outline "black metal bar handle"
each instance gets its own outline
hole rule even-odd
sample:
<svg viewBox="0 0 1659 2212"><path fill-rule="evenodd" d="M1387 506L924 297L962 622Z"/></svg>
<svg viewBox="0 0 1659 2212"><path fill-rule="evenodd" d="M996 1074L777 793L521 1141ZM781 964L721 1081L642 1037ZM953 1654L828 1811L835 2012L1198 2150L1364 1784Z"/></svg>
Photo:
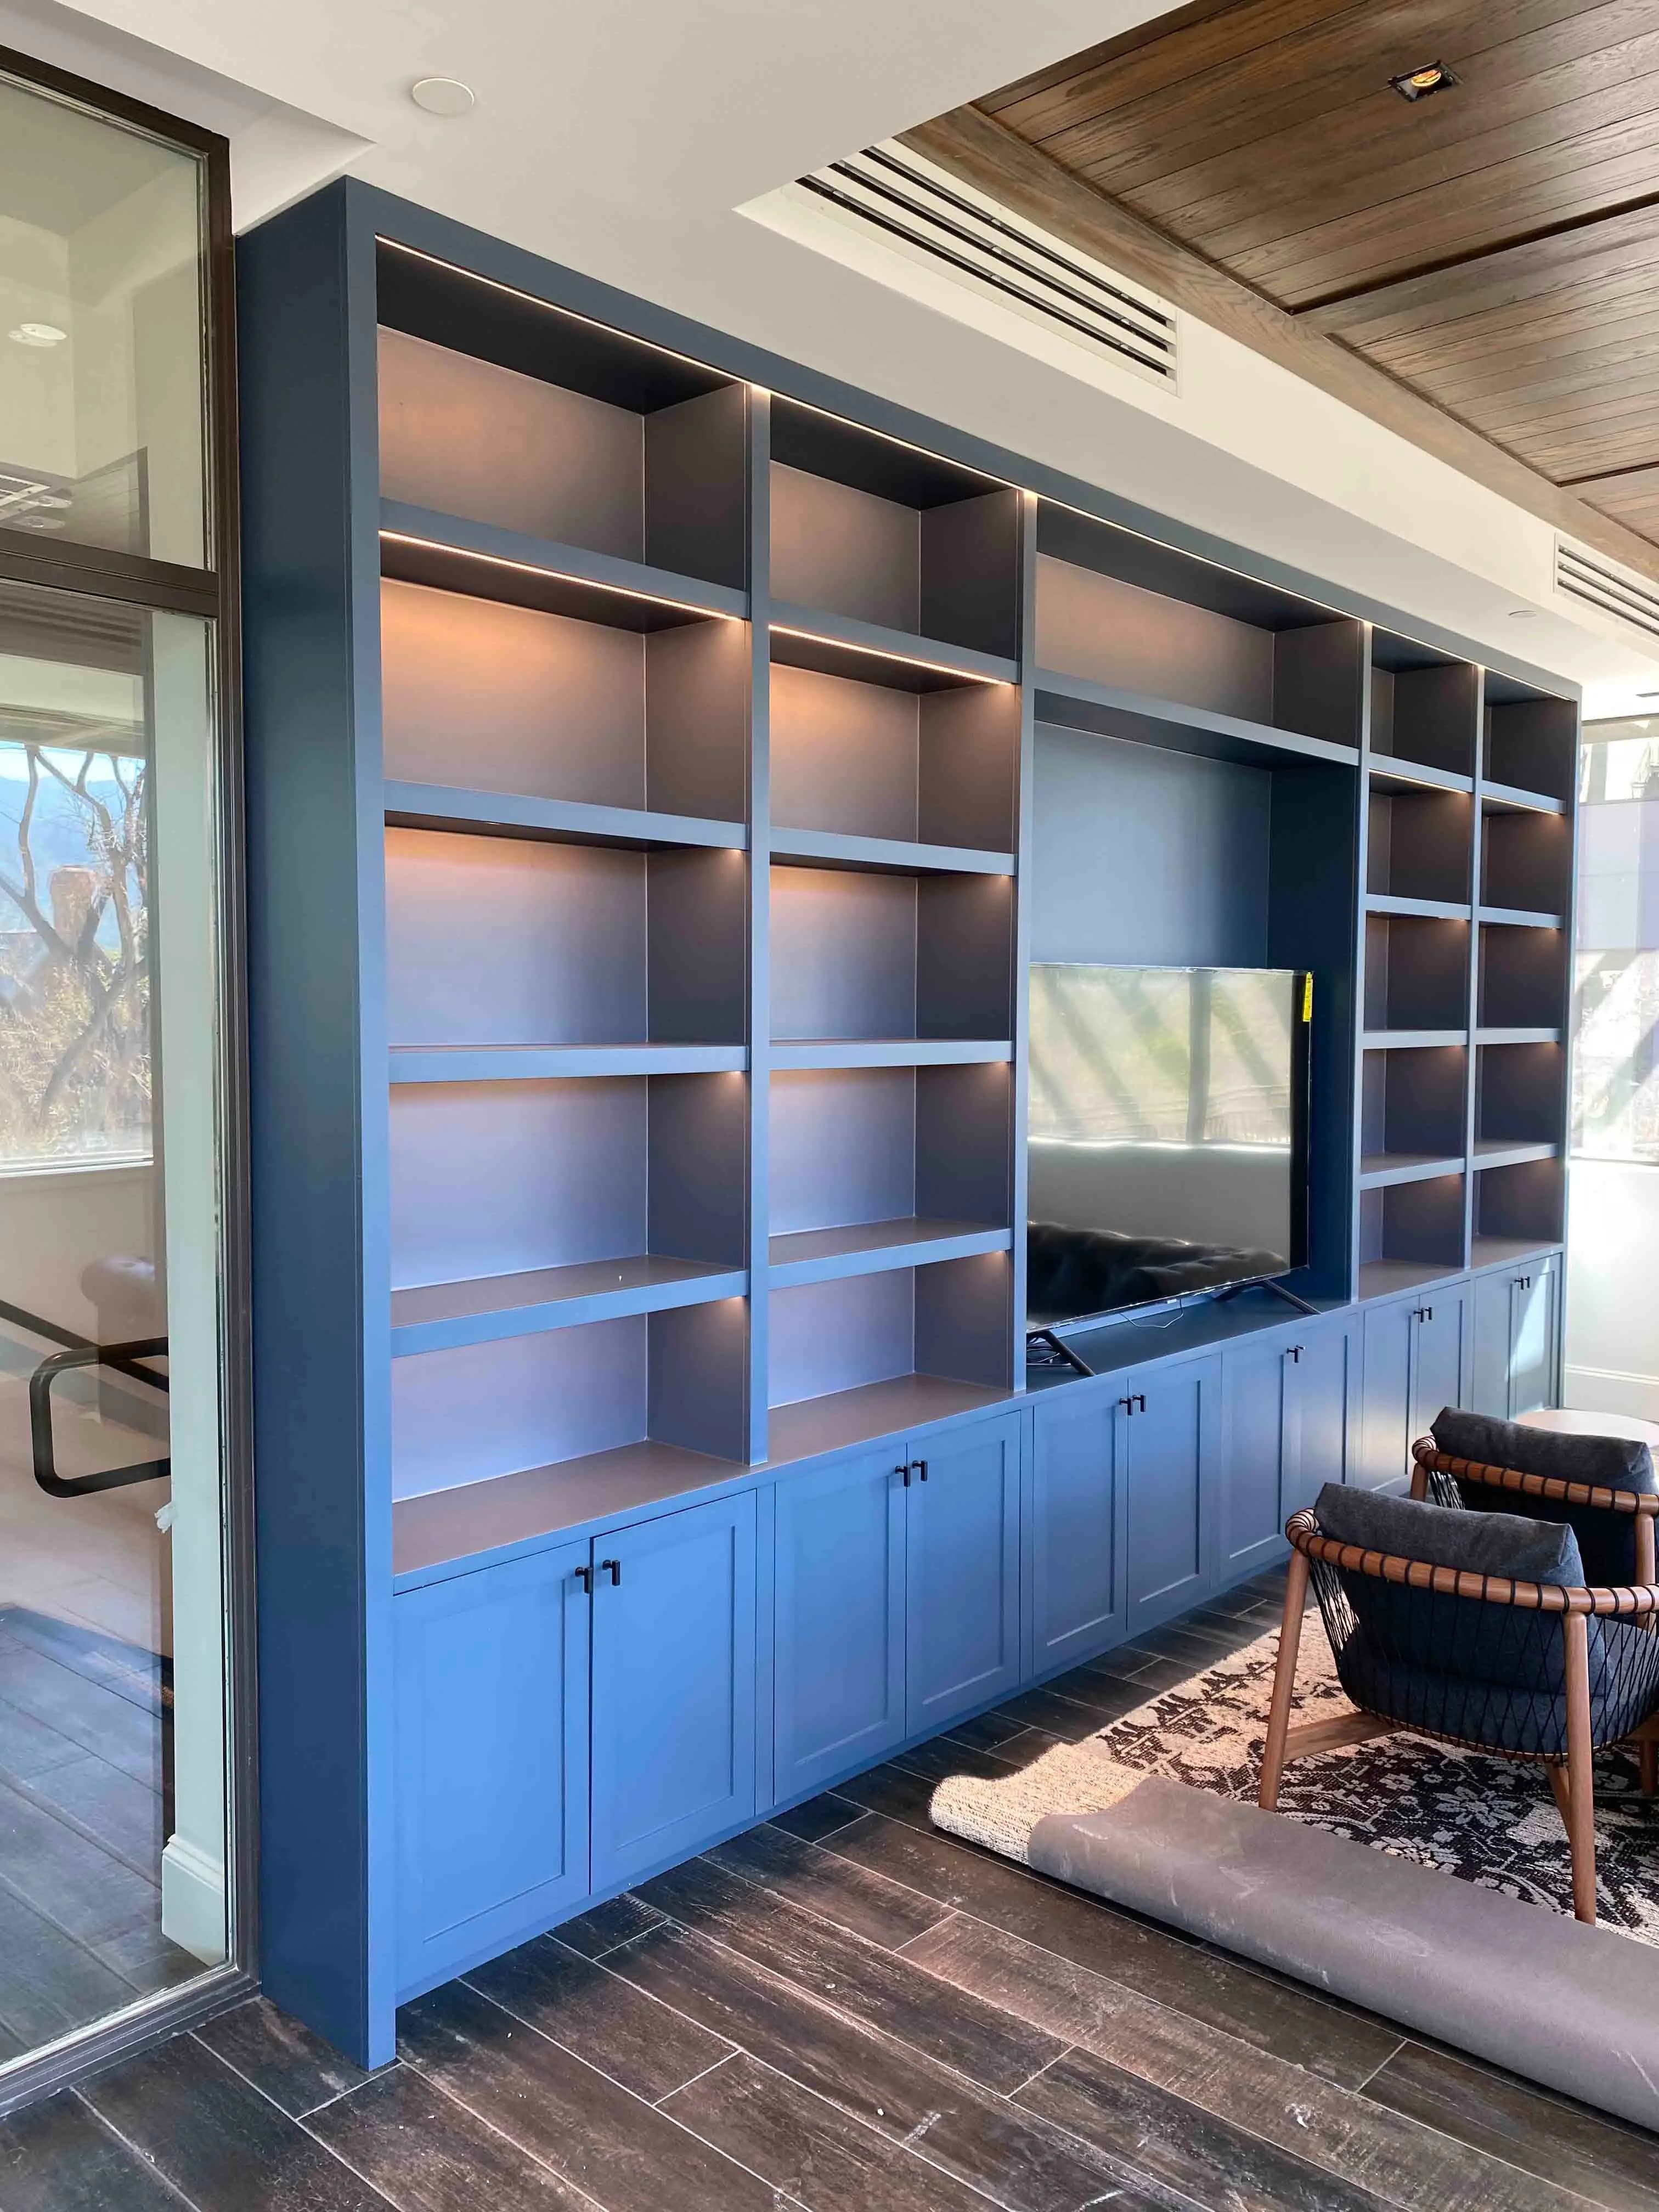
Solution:
<svg viewBox="0 0 1659 2212"><path fill-rule="evenodd" d="M1139 1413L1145 1414L1146 1408L1146 1400L1144 1393L1137 1393L1136 1397L1136 1407Z"/></svg>
<svg viewBox="0 0 1659 2212"><path fill-rule="evenodd" d="M588 1565L582 1565L574 1570L574 1577L580 1584L585 1595L591 1596L592 1587L592 1568Z"/></svg>
<svg viewBox="0 0 1659 2212"><path fill-rule="evenodd" d="M1287 1347L1285 1356L1294 1363L1299 1364L1304 1346L1299 1343Z"/></svg>
<svg viewBox="0 0 1659 2212"><path fill-rule="evenodd" d="M1133 1416L1135 1410L1135 1397L1132 1395L1121 1396L1117 1402L1126 1412L1126 1416Z"/></svg>
<svg viewBox="0 0 1659 2212"><path fill-rule="evenodd" d="M904 1486L910 1487L912 1467L907 1462L896 1467L893 1472L902 1477Z"/></svg>
<svg viewBox="0 0 1659 2212"><path fill-rule="evenodd" d="M924 1483L928 1480L928 1462L925 1459L920 1459L911 1463L918 1475L919 1480Z"/></svg>
<svg viewBox="0 0 1659 2212"><path fill-rule="evenodd" d="M170 1455L156 1460L76 1478L60 1477L56 1471L51 1397L52 1386L60 1375L76 1369L102 1365L167 1393L168 1379L137 1364L141 1359L165 1355L168 1341L165 1336L106 1346L88 1345L49 1356L34 1369L28 1387L33 1465L35 1482L48 1496L69 1499L170 1476Z"/></svg>
<svg viewBox="0 0 1659 2212"><path fill-rule="evenodd" d="M621 1577L621 1562L615 1558L601 1560L599 1564L600 1572L609 1571L612 1586L619 1585Z"/></svg>

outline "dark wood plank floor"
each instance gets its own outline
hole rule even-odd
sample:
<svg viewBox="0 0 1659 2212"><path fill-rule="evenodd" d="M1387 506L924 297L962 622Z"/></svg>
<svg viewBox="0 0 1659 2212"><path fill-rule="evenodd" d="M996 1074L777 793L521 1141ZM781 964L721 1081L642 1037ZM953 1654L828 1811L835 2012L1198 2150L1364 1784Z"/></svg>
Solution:
<svg viewBox="0 0 1659 2212"><path fill-rule="evenodd" d="M1269 1577L715 1850L405 2008L398 2063L368 2077L259 1999L0 2126L0 2212L970 2212L988 2203L1015 2212L1565 2212L1588 2206L1659 2212L1659 2142L933 1832L926 1816L933 1779L951 1771L1006 1771L1059 1740L1080 1736L1273 1625L1278 1597Z"/></svg>

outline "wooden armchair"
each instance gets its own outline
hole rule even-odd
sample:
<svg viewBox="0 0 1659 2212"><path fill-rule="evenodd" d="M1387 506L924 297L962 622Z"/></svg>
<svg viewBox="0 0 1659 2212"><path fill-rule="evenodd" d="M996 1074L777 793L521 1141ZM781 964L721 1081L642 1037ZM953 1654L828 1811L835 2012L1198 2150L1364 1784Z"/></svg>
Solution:
<svg viewBox="0 0 1659 2212"><path fill-rule="evenodd" d="M1373 1495L1345 1516L1406 1532L1399 1549L1376 1549L1325 1533L1320 1517L1333 1493L1329 1486L1315 1510L1293 1516L1285 1530L1292 1552L1258 1800L1265 1809L1275 1807L1285 1765L1297 1758L1401 1730L1543 1765L1569 1837L1575 1917L1593 1923L1596 1911L1593 1756L1598 1749L1633 1741L1642 1756L1644 1788L1650 1787L1650 1753L1659 1744L1659 1586L1590 1587L1577 1580L1524 1579L1443 1565L1411 1553L1460 1544L1443 1508ZM1294 1729L1290 1724L1300 1637L1310 1579L1352 1714ZM1534 1553L1547 1572L1583 1573L1571 1530L1541 1524ZM1490 1553L1504 1532L1485 1531ZM1344 1519L1340 1491L1332 1520Z"/></svg>

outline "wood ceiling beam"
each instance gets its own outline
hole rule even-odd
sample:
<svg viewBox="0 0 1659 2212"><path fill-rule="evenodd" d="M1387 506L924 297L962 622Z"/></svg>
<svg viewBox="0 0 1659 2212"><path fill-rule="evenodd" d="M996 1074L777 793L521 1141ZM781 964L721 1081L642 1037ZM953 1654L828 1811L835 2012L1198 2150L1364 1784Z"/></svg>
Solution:
<svg viewBox="0 0 1659 2212"><path fill-rule="evenodd" d="M957 177L1161 295L1170 303L1258 352L1551 526L1659 583L1659 546L1600 513L1338 341L1310 326L1245 283L1070 172L975 106L968 105L902 134L902 143Z"/></svg>

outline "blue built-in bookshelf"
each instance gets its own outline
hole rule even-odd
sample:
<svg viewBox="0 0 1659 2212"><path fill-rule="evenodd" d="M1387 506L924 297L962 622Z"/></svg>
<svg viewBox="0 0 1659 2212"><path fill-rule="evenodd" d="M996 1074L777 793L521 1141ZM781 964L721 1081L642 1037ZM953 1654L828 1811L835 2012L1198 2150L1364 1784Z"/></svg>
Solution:
<svg viewBox="0 0 1659 2212"><path fill-rule="evenodd" d="M340 185L265 224L240 247L260 1579L263 1976L275 1999L367 2062L390 2055L395 2004L767 1814L1114 1643L1279 1555L1283 1518L1326 1478L1402 1482L1410 1435L1445 1396L1510 1412L1555 1389L1577 703L1571 689L356 185ZM1311 1319L1253 1296L1094 1334L1095 1381L1025 1376L1023 975L1032 957L1296 966L1316 976L1310 1263L1294 1279Z"/></svg>

